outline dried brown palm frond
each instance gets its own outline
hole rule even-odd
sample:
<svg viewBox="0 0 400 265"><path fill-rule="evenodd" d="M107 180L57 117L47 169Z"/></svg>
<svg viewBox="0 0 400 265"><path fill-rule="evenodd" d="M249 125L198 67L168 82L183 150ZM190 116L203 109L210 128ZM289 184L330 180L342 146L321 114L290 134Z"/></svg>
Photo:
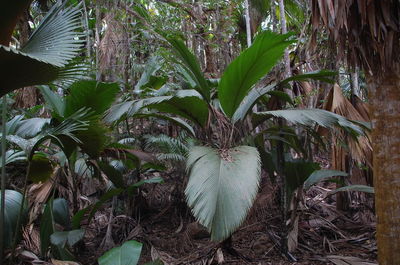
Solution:
<svg viewBox="0 0 400 265"><path fill-rule="evenodd" d="M324 109L335 113L345 117L348 119L355 121L370 122L369 118L365 103L359 102L357 106L360 110L356 109L347 98L345 98L340 87L336 83L332 88L325 100ZM348 144L350 154L353 159L360 163L366 164L371 167L372 165L372 146L368 134L365 136L361 136L356 140L349 136L343 134L338 136ZM339 146L333 146L337 153L343 153L338 149L343 149ZM333 157L341 157L341 155L337 156L336 155ZM341 167L336 169L342 169Z"/></svg>
<svg viewBox="0 0 400 265"><path fill-rule="evenodd" d="M337 44L338 54L340 58L347 58L348 64L361 66L373 73L383 72L391 68L400 61L400 53L396 50L399 46L400 32L399 16L400 12L400 1L394 0L312 0L312 15L311 22L314 30L312 43L316 43L315 40L318 30L324 27L328 29L330 39Z"/></svg>

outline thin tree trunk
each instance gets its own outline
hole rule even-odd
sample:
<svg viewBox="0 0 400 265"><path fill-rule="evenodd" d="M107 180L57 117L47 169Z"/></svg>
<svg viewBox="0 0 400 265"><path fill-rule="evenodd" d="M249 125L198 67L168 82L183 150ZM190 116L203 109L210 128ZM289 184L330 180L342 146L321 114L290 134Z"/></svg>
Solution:
<svg viewBox="0 0 400 265"><path fill-rule="evenodd" d="M375 203L377 218L377 231L378 253L379 264L384 265L392 265L399 264L400 258L400 152L400 75L399 71L387 71L380 79L376 76L368 76L367 79L371 109L373 131L372 135L373 149L373 169L375 192Z"/></svg>
<svg viewBox="0 0 400 265"><path fill-rule="evenodd" d="M245 17L246 27L246 31L247 47L250 47L252 43L251 29L250 18L250 8L248 0L245 0Z"/></svg>
<svg viewBox="0 0 400 265"><path fill-rule="evenodd" d="M281 28L282 34L286 34L287 33L287 29L285 13L284 0L279 0L280 18L281 24ZM289 53L288 49L285 49L284 57L285 69L285 78L287 78L291 76L290 62Z"/></svg>

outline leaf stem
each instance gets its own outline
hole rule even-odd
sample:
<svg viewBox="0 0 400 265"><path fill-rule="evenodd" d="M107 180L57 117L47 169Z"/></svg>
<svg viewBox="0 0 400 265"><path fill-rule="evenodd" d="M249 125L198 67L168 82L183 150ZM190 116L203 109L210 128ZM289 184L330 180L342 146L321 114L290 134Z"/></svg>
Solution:
<svg viewBox="0 0 400 265"><path fill-rule="evenodd" d="M6 162L6 132L7 134L6 126L7 104L6 96L5 94L2 98L2 130L1 149L2 159L1 164L2 162L1 173L1 204L0 209L1 207L0 216L0 265L3 265L4 251L4 231L5 209L5 197L6 175L6 170L5 166Z"/></svg>

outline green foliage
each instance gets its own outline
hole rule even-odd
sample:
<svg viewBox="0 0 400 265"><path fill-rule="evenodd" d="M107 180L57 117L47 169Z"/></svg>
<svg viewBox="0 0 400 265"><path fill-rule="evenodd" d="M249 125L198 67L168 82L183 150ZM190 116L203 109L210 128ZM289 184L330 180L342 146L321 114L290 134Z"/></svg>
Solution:
<svg viewBox="0 0 400 265"><path fill-rule="evenodd" d="M53 205L52 207L54 222L59 224L65 227L65 228L69 228L71 223L70 219L70 215L68 206L68 202L63 198L57 198L53 200Z"/></svg>
<svg viewBox="0 0 400 265"><path fill-rule="evenodd" d="M152 78L154 78L154 74L161 68L163 61L161 60L163 59L158 56L154 56L149 59L140 78L136 84L134 89L138 91L139 90L146 86L147 86L152 82Z"/></svg>
<svg viewBox="0 0 400 265"><path fill-rule="evenodd" d="M166 37L167 41L171 44L172 48L179 60L180 65L185 72L196 84L195 88L203 97L206 102L209 102L211 97L210 92L210 88L207 81L204 77L199 64L196 57L190 52L184 43L180 40L176 38L170 38Z"/></svg>
<svg viewBox="0 0 400 265"><path fill-rule="evenodd" d="M232 122L235 123L239 121L243 121L244 120L246 116L259 99L264 96L268 92L275 88L276 84L274 84L261 88L254 88L245 96L240 105L236 110L232 118Z"/></svg>
<svg viewBox="0 0 400 265"><path fill-rule="evenodd" d="M8 92L18 88L48 83L58 79L73 79L77 78L82 70L81 66L68 64L78 53L82 46L82 41L78 38L83 36L75 31L81 27L80 12L80 7L69 7L65 8L65 3L58 2L48 13L38 28L32 34L25 46L20 51L0 45L0 67L3 78L0 79L0 96L4 95Z"/></svg>
<svg viewBox="0 0 400 265"><path fill-rule="evenodd" d="M78 229L76 230L57 232L53 233L50 237L50 240L52 244L61 248L65 248L68 244L69 247L73 247L76 243L83 239L85 231L82 229Z"/></svg>
<svg viewBox="0 0 400 265"><path fill-rule="evenodd" d="M335 193L343 191L354 191L368 193L374 193L374 187L372 187L364 185L348 185L350 186L345 186L332 191L329 195L335 194Z"/></svg>
<svg viewBox="0 0 400 265"><path fill-rule="evenodd" d="M284 168L284 175L286 179L286 191L289 199L288 204L293 192L298 188L302 186L307 179L315 170L319 170L320 168L319 164L314 162L308 161L301 159L290 159L285 161Z"/></svg>
<svg viewBox="0 0 400 265"><path fill-rule="evenodd" d="M268 111L255 113L254 117L256 120L255 124L259 124L259 121L272 116L282 118L290 122L306 126L312 126L317 124L323 127L332 129L338 127L347 131L355 135L363 135L364 133L362 128L353 122L341 116L334 113L319 109L289 109L285 110Z"/></svg>
<svg viewBox="0 0 400 265"><path fill-rule="evenodd" d="M26 159L25 152L21 151L13 150L9 150L5 152L7 153L6 154L5 163L7 165L14 162L21 161L25 161ZM0 169L2 166L2 159L0 155Z"/></svg>
<svg viewBox="0 0 400 265"><path fill-rule="evenodd" d="M79 81L74 83L68 88L69 92L68 96L64 98L57 95L48 88L41 86L41 91L46 101L47 105L51 106L57 120L62 123L84 110L88 113L78 121L85 124L85 129L75 133L75 142L64 138L59 141L66 143L65 144L67 156L70 156L78 144L83 151L93 158L99 157L101 152L108 142L107 134L108 130L102 123L101 118L114 101L119 89L117 85L112 83L102 83L94 81Z"/></svg>
<svg viewBox="0 0 400 265"><path fill-rule="evenodd" d="M166 135L163 134L156 136L149 135L145 136L145 141L146 149L157 153L157 157L159 160L176 161L185 161L189 150L190 140L185 134L181 134L177 137L170 137Z"/></svg>
<svg viewBox="0 0 400 265"><path fill-rule="evenodd" d="M53 220L52 207L52 200L50 200L48 204L45 206L43 214L41 219L40 232L40 242L41 256L45 256L50 246L50 237L55 231Z"/></svg>
<svg viewBox="0 0 400 265"><path fill-rule="evenodd" d="M190 150L187 162L187 168L190 173L189 181L185 191L188 203L196 219L210 231L212 240L220 241L230 236L235 229L241 225L245 218L247 213L251 207L257 193L260 179L260 174L261 166L259 153L254 147L246 146L240 146L225 150L219 150L208 147L200 146L196 146Z"/></svg>
<svg viewBox="0 0 400 265"><path fill-rule="evenodd" d="M335 170L318 170L314 172L306 179L306 180L304 183L304 188L307 189L308 189L313 185L317 183L325 180L332 177L337 176L348 176L348 174L344 172Z"/></svg>
<svg viewBox="0 0 400 265"><path fill-rule="evenodd" d="M148 108L155 109L161 112L179 115L184 118L188 119L203 127L206 123L208 118L208 107L205 101L196 96L186 96L184 97L172 97L159 103L152 104L147 106Z"/></svg>
<svg viewBox="0 0 400 265"><path fill-rule="evenodd" d="M53 166L51 162L44 153L35 153L30 161L30 164L28 170L28 178L35 183L44 182L50 178L53 172Z"/></svg>
<svg viewBox="0 0 400 265"><path fill-rule="evenodd" d="M65 100L66 104L64 117L68 117L80 109L85 108L90 109L93 113L93 115L102 115L105 111L109 109L111 105L114 101L116 96L119 91L118 85L114 83L102 83L95 81L79 81L72 84L68 89L69 93Z"/></svg>
<svg viewBox="0 0 400 265"><path fill-rule="evenodd" d="M142 244L136 241L132 240L124 243L122 246L116 247L108 251L102 256L98 259L99 265L134 265L138 264L138 263L142 249Z"/></svg>
<svg viewBox="0 0 400 265"><path fill-rule="evenodd" d="M252 45L238 56L227 68L221 78L218 88L218 96L222 108L227 116L231 118L253 85L269 71L272 69L272 68L283 55L284 51L292 42L287 39L293 34L286 34L282 35L267 31L259 34Z"/></svg>
<svg viewBox="0 0 400 265"><path fill-rule="evenodd" d="M291 81L307 81L311 79L312 80L317 80L332 84L334 83L334 80L331 78L337 75L337 73L332 71L324 70L319 70L321 71L310 72L303 74L301 74L295 75L286 79L285 79L279 83L282 85L286 85Z"/></svg>
<svg viewBox="0 0 400 265"><path fill-rule="evenodd" d="M111 181L117 188L122 188L125 186L123 178L122 173L109 164L108 163L99 161L98 164L101 169L107 176Z"/></svg>
<svg viewBox="0 0 400 265"><path fill-rule="evenodd" d="M52 245L51 241L51 237L54 233L58 232L55 227L54 212L53 208L54 204L54 200L51 198L46 205L43 213L41 218L40 227L40 250L42 256L47 256L50 248L52 249L52 255L59 259L66 260L74 260L73 256L68 249L63 246L56 245Z"/></svg>
<svg viewBox="0 0 400 265"><path fill-rule="evenodd" d="M6 248L11 247L11 243L13 242L15 236L19 237L21 232L20 230L23 222L20 222L20 227L16 227L19 216L21 206L23 199L23 195L17 191L11 190L5 190L5 211L4 228L5 226L4 233L4 238L2 239L4 243ZM20 218L24 219L26 214L27 207L24 203L22 215Z"/></svg>
<svg viewBox="0 0 400 265"><path fill-rule="evenodd" d="M123 193L124 192L132 193L132 191L147 183L162 183L163 179L159 177L155 177L150 179L142 180L127 187L121 188L113 188L109 190L104 194L100 197L99 201L81 210L74 215L72 219L72 228L75 229L79 229L80 227L81 222L83 219L86 213L89 213L88 220L89 223L98 209L107 201L115 196L117 196Z"/></svg>

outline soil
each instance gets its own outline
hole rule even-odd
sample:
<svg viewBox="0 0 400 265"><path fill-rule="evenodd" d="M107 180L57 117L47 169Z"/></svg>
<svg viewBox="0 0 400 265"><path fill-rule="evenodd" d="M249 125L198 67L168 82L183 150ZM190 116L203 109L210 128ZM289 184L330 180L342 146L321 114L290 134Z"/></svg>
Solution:
<svg viewBox="0 0 400 265"><path fill-rule="evenodd" d="M172 178L164 174L165 183L156 185L148 185L142 189L144 203L139 203L141 208L136 211L135 217L129 217L123 214L117 214L112 220L112 241L116 246L127 240L136 240L143 243L143 250L139 264L144 264L153 260L161 260L166 264L258 264L352 264L351 260L369 262L364 264L376 264L375 219L367 204L368 198L356 198L351 205L350 210L345 213L336 210L334 196L325 198L332 187L313 187L305 196L305 206L299 212L298 248L289 255L282 254L281 240L282 228L280 214L276 201L276 191L271 189L271 184L264 176L261 190L247 219L240 229L234 233L228 242L216 243L211 241L208 232L194 220L182 197L179 178ZM97 257L104 253L111 246L103 245L110 213L110 206L105 210L99 212L94 220L87 228L84 250L80 249L77 254L78 258L82 264L96 264Z"/></svg>

